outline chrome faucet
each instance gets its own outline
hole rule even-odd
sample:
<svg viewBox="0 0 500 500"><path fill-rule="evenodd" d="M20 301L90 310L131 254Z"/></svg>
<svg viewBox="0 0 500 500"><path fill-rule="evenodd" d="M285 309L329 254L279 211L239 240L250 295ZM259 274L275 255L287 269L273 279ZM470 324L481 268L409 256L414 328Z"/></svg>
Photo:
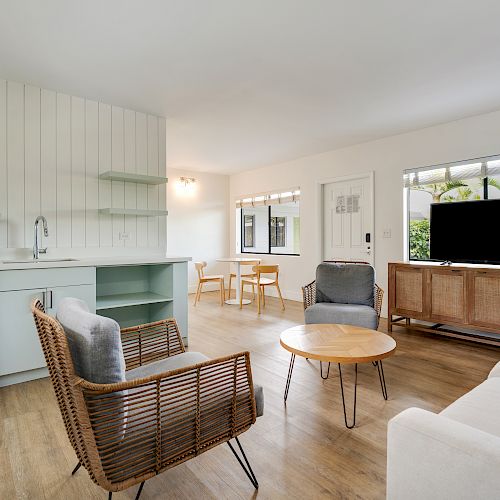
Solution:
<svg viewBox="0 0 500 500"><path fill-rule="evenodd" d="M48 237L49 233L48 232L48 227L46 218L41 215L36 218L34 225L34 234L33 257L34 260L38 260L40 253L44 254L47 252L47 248L39 248L38 233L38 226L41 221L43 225L44 237Z"/></svg>

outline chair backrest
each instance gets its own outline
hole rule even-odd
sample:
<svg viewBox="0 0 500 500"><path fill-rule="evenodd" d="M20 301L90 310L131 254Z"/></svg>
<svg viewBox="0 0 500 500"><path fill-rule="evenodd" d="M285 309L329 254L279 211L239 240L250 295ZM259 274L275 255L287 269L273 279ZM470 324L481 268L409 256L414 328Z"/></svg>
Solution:
<svg viewBox="0 0 500 500"><path fill-rule="evenodd" d="M253 260L251 261L247 261L241 262L241 266L256 266L261 264L261 261L259 260Z"/></svg>
<svg viewBox="0 0 500 500"><path fill-rule="evenodd" d="M203 278L204 276L204 269L207 265L207 262L205 261L200 261L198 262L194 262L195 267L197 271L199 279Z"/></svg>
<svg viewBox="0 0 500 500"><path fill-rule="evenodd" d="M260 265L255 265L252 269L257 275L257 279L260 279L261 274L273 274L275 275L275 279L278 280L279 270L279 265L262 265L258 264Z"/></svg>
<svg viewBox="0 0 500 500"><path fill-rule="evenodd" d="M102 472L97 454L93 452L96 446L83 394L78 382L80 378L76 376L72 359L64 330L58 321L45 313L42 303L36 299L31 307L39 337L53 387L68 437L80 463L86 468L94 482Z"/></svg>
<svg viewBox="0 0 500 500"><path fill-rule="evenodd" d="M369 265L355 263L325 263L318 265L316 272L316 302L323 302L366 305L374 307L375 299L374 295L375 277L375 273L373 267Z"/></svg>

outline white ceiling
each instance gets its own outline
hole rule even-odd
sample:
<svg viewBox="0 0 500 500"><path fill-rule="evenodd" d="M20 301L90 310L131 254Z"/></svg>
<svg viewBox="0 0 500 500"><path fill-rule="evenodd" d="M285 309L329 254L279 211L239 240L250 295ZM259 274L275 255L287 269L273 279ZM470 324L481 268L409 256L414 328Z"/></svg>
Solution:
<svg viewBox="0 0 500 500"><path fill-rule="evenodd" d="M166 116L168 120L168 166L223 173L231 173L321 152L500 108L500 1L494 0L185 0L0 0L0 76Z"/></svg>

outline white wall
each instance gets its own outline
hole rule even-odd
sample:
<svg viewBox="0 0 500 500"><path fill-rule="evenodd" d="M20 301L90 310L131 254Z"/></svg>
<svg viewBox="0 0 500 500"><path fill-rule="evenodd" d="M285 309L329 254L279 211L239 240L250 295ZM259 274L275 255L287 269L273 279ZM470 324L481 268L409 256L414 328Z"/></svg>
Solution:
<svg viewBox="0 0 500 500"><path fill-rule="evenodd" d="M97 254L108 248L108 253L164 252L166 244L166 228L165 217L143 217L99 214L99 208L144 208L157 209L166 207L166 186L150 186L98 179L100 173L109 170L165 176L166 166L166 142L165 119L85 99L10 81L0 80L0 252L11 253L33 246L33 224L37 215L46 215L49 227L49 237L43 243L53 252ZM120 239L120 233L128 233L129 239Z"/></svg>
<svg viewBox="0 0 500 500"><path fill-rule="evenodd" d="M265 256L265 262L280 264L280 283L285 296L292 299L301 300L300 286L314 279L315 269L321 258L321 212L319 199L318 180L371 171L375 171L375 264L378 282L387 290L387 262L403 259L403 202L402 173L404 169L496 154L500 153L500 112L493 112L429 128L295 160L233 175L230 180L231 251L235 253L235 200L246 195L274 190L278 191L294 186L300 186L301 192L300 210L301 216L301 253L300 257L288 256ZM391 229L391 239L381 237L384 229Z"/></svg>
<svg viewBox="0 0 500 500"><path fill-rule="evenodd" d="M217 258L229 256L230 252L229 227L229 176L188 171L168 168L168 200L167 253L171 255L187 255L192 257L193 261L207 261L206 274L226 274L230 271L227 264L215 262ZM189 272L188 283L190 294L196 290L197 282L197 274L191 261L188 265ZM194 177L196 181L191 189L185 190L179 182L181 176ZM212 288L206 285L206 290Z"/></svg>

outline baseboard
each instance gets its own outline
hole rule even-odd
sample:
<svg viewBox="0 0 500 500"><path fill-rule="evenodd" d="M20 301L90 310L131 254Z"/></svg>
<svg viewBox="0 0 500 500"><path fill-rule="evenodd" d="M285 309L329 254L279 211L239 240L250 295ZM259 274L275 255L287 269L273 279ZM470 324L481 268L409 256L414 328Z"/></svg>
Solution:
<svg viewBox="0 0 500 500"><path fill-rule="evenodd" d="M48 370L45 366L44 368L35 369L6 375L0 377L0 387L3 387L21 383L37 379L42 378L48 377Z"/></svg>
<svg viewBox="0 0 500 500"><path fill-rule="evenodd" d="M303 300L301 291L282 290L282 294L283 298L288 300L300 302ZM203 292L214 291L218 291L219 287L218 283L207 283L203 285ZM266 296L278 297L277 290L273 287L266 287ZM196 283L188 285L188 293L192 294L196 293L198 285ZM246 287L246 291L251 291L250 286ZM234 287L233 289L232 296L234 296ZM228 289L226 287L226 294Z"/></svg>

